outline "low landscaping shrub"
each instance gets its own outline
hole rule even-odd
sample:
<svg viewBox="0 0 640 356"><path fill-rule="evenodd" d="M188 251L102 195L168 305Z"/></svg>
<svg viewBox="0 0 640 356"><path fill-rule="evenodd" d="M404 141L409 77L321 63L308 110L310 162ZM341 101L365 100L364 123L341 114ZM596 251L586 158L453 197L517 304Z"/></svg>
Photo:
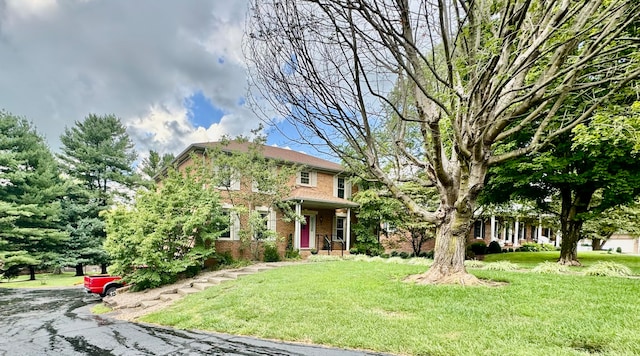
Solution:
<svg viewBox="0 0 640 356"><path fill-rule="evenodd" d="M616 250L617 253L622 253L622 251L621 247L617 247Z"/></svg>
<svg viewBox="0 0 640 356"><path fill-rule="evenodd" d="M554 262L546 261L541 263L534 267L531 271L535 273L546 274L557 274L566 273L570 272L568 266L559 264Z"/></svg>
<svg viewBox="0 0 640 356"><path fill-rule="evenodd" d="M487 250L487 246L485 242L483 241L478 241L472 243L467 246L467 249L473 252L474 255L482 255L486 254Z"/></svg>
<svg viewBox="0 0 640 356"><path fill-rule="evenodd" d="M411 257L409 253L403 251L399 253L398 256L403 259L407 259L407 258Z"/></svg>
<svg viewBox="0 0 640 356"><path fill-rule="evenodd" d="M585 275L592 276L628 276L632 275L632 271L626 266L615 262L607 261L600 261L589 267L584 271Z"/></svg>
<svg viewBox="0 0 640 356"><path fill-rule="evenodd" d="M498 271L511 271L516 270L520 267L516 264L512 263L508 261L498 261L496 262L486 263L483 268L483 269L487 270Z"/></svg>
<svg viewBox="0 0 640 356"><path fill-rule="evenodd" d="M528 242L523 244L519 247L517 251L522 252L536 252L540 251L540 246L536 243Z"/></svg>
<svg viewBox="0 0 640 356"><path fill-rule="evenodd" d="M489 254L497 254L502 252L502 248L499 243L498 241L491 241L488 246L486 250L486 253Z"/></svg>
<svg viewBox="0 0 640 356"><path fill-rule="evenodd" d="M266 262L277 262L281 260L281 258L278 252L277 247L275 244L265 244L263 254L263 261Z"/></svg>
<svg viewBox="0 0 640 356"><path fill-rule="evenodd" d="M298 249L287 249L285 252L285 258L288 259L296 260L300 259L300 253Z"/></svg>
<svg viewBox="0 0 640 356"><path fill-rule="evenodd" d="M485 263L482 261L481 261L473 259L472 260L468 260L464 261L464 263L465 267L470 268L480 268L484 267Z"/></svg>

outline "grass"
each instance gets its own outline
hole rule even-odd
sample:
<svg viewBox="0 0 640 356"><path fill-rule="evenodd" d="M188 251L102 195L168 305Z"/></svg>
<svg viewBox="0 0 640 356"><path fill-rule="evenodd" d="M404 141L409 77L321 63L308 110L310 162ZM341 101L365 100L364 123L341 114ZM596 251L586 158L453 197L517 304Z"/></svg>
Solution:
<svg viewBox="0 0 640 356"><path fill-rule="evenodd" d="M14 279L9 280L5 279L0 280L0 287L9 288L28 288L51 287L70 287L82 284L84 280L82 276L77 277L72 271L68 273L57 274L45 273L36 275L36 280L30 281L28 275L19 276Z"/></svg>
<svg viewBox="0 0 640 356"><path fill-rule="evenodd" d="M93 307L91 309L92 314L94 314L98 315L107 313L112 311L112 309L102 303L98 303L100 304L97 304Z"/></svg>
<svg viewBox="0 0 640 356"><path fill-rule="evenodd" d="M188 329L198 329L284 340L411 355L585 355L592 353L615 355L640 354L637 331L640 320L640 305L637 301L640 285L638 279L546 274L470 269L478 277L509 282L505 287L422 286L401 282L408 275L422 272L428 267L416 265L387 263L383 261L366 262L353 260L294 265L247 276L187 297L166 310L143 317L143 321ZM529 256L517 256L519 266L540 264ZM502 258L517 254L501 254Z"/></svg>
<svg viewBox="0 0 640 356"><path fill-rule="evenodd" d="M532 268L541 263L546 261L551 262L555 262L559 259L560 251L546 251L542 252L518 252L486 255L483 262L493 262L506 260L525 268ZM602 261L609 261L623 264L630 268L634 274L640 274L640 257L635 255L631 255L612 253L608 253L605 251L595 251L593 252L578 252L578 259L584 267L588 267ZM581 270L581 266L576 269L571 267L571 270Z"/></svg>

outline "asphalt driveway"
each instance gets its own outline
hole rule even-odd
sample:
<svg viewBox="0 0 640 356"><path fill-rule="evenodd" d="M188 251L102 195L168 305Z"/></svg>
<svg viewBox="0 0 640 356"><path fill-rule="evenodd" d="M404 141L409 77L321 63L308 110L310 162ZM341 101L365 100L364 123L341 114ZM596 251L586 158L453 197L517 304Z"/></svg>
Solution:
<svg viewBox="0 0 640 356"><path fill-rule="evenodd" d="M158 355L336 355L340 356L373 355L377 354L304 345L281 343L230 335L185 331L121 321L91 314L89 308L99 302L99 299L86 295L80 288L66 289L0 289L0 356L27 355Z"/></svg>

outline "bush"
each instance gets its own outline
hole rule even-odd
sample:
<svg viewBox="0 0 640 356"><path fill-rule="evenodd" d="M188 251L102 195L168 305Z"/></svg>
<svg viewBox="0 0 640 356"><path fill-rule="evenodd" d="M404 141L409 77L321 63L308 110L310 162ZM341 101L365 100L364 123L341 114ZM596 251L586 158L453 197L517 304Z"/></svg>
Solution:
<svg viewBox="0 0 640 356"><path fill-rule="evenodd" d="M617 247L616 250L616 252L621 254L622 252L622 251L621 247Z"/></svg>
<svg viewBox="0 0 640 356"><path fill-rule="evenodd" d="M556 249L556 247L552 244L539 244L540 251L555 251Z"/></svg>
<svg viewBox="0 0 640 356"><path fill-rule="evenodd" d="M391 257L395 257L399 255L399 252L394 250L395 251L391 251L390 255Z"/></svg>
<svg viewBox="0 0 640 356"><path fill-rule="evenodd" d="M546 261L539 264L531 270L535 273L546 274L553 274L568 273L569 269L567 266L552 262Z"/></svg>
<svg viewBox="0 0 640 356"><path fill-rule="evenodd" d="M409 253L403 251L398 254L399 257L403 259L407 259L411 256L410 255Z"/></svg>
<svg viewBox="0 0 640 356"><path fill-rule="evenodd" d="M494 262L488 263L484 265L484 269L488 270L499 271L511 271L516 270L520 267L518 265L508 261L496 261L498 262Z"/></svg>
<svg viewBox="0 0 640 356"><path fill-rule="evenodd" d="M216 253L214 257L212 258L220 265L230 265L234 263L234 259L230 251L226 251L221 253Z"/></svg>
<svg viewBox="0 0 640 356"><path fill-rule="evenodd" d="M432 250L430 251L424 251L420 252L419 257L425 258L428 259L433 259L434 255L434 251Z"/></svg>
<svg viewBox="0 0 640 356"><path fill-rule="evenodd" d="M472 260L468 260L464 261L464 263L465 267L470 268L480 268L484 267L485 263L482 261L481 261L473 259Z"/></svg>
<svg viewBox="0 0 640 356"><path fill-rule="evenodd" d="M471 251L475 255L482 255L486 254L487 248L486 243L483 241L477 241L479 242L474 242L469 245L468 245L467 249Z"/></svg>
<svg viewBox="0 0 640 356"><path fill-rule="evenodd" d="M527 242L529 243L524 243L519 249L519 251L524 252L536 252L540 251L540 247L537 243L533 243Z"/></svg>
<svg viewBox="0 0 640 356"><path fill-rule="evenodd" d="M486 250L486 253L489 254L497 254L502 252L502 249L499 243L499 242L494 240L490 242Z"/></svg>
<svg viewBox="0 0 640 356"><path fill-rule="evenodd" d="M298 249L287 249L285 252L285 258L287 259L291 259L295 260L300 259L300 253Z"/></svg>
<svg viewBox="0 0 640 356"><path fill-rule="evenodd" d="M277 249L277 246L274 244L265 244L264 246L263 257L263 261L266 262L277 262L281 259Z"/></svg>
<svg viewBox="0 0 640 356"><path fill-rule="evenodd" d="M592 276L628 276L632 275L631 270L626 266L618 263L607 261L600 261L589 267L584 271L585 275Z"/></svg>
<svg viewBox="0 0 640 356"><path fill-rule="evenodd" d="M357 249L359 248L353 247L349 249L349 253L352 255L354 255L361 254L359 250Z"/></svg>

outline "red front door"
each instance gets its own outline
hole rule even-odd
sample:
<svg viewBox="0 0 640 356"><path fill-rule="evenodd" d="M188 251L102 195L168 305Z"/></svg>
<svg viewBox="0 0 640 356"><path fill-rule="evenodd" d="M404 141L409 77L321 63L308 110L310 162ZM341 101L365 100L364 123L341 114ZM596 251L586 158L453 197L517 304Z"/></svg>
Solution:
<svg viewBox="0 0 640 356"><path fill-rule="evenodd" d="M301 248L309 248L310 242L310 216L306 215L304 216L305 218L306 224L302 225L301 223L300 247Z"/></svg>

